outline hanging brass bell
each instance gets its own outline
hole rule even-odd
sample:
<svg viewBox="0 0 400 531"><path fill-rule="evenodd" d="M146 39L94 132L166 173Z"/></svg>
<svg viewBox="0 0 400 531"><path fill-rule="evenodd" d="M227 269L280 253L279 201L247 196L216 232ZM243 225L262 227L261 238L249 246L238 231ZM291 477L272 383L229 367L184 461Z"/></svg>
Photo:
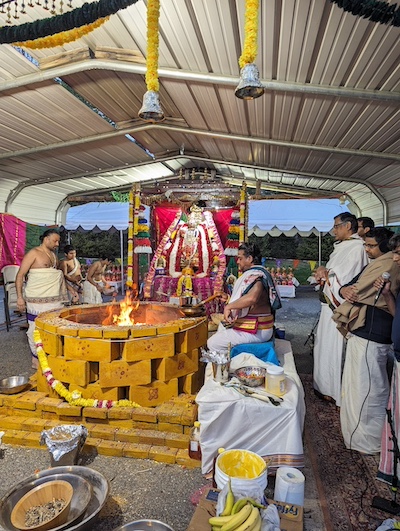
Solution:
<svg viewBox="0 0 400 531"><path fill-rule="evenodd" d="M165 117L160 104L159 92L153 91L147 91L144 95L143 100L143 104L139 112L139 117L143 120L147 122L159 122L163 121Z"/></svg>
<svg viewBox="0 0 400 531"><path fill-rule="evenodd" d="M251 100L260 97L264 92L264 87L261 83L259 79L259 72L256 64L252 63L248 63L241 69L240 76L240 80L235 92L236 97L246 100Z"/></svg>

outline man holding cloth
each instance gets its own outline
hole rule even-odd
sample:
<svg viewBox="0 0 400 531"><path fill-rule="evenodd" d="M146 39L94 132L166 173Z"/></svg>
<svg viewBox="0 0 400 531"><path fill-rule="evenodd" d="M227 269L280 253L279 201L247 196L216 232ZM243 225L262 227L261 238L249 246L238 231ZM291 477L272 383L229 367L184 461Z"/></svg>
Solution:
<svg viewBox="0 0 400 531"><path fill-rule="evenodd" d="M366 236L364 245L371 263L358 275L338 291L346 301L333 312L333 319L337 324L338 330L348 339L342 383L342 403L340 415L342 433L346 447L367 454L375 454L380 452L382 430L386 415L386 409L389 393L389 382L387 370L387 363L392 357L391 337L392 317L384 297L378 296L374 284L377 278L388 272L391 279L391 288L396 295L400 284L400 270L394 263L388 245L389 238L393 233L387 229L381 227L370 230Z"/></svg>
<svg viewBox="0 0 400 531"><path fill-rule="evenodd" d="M341 405L341 379L344 339L336 327L335 323L332 319L332 313L344 300L339 294L339 289L361 271L368 261L363 245L363 241L357 233L358 226L356 217L348 212L340 214L334 218L333 230L335 237L334 249L326 265L318 268L315 274L316 280L324 283L323 292L324 302L322 302L319 322L315 335L314 360L314 388L318 396L336 402L336 407Z"/></svg>

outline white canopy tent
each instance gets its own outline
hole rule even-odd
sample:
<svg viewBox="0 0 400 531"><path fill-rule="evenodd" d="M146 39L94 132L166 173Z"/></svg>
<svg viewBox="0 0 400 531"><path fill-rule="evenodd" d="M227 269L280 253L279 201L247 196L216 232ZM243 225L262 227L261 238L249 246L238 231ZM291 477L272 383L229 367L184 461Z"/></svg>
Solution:
<svg viewBox="0 0 400 531"><path fill-rule="evenodd" d="M261 237L266 235L277 236L284 234L288 236L293 236L297 233L304 237L314 234L319 236L319 262L321 262L321 235L330 231L333 225L333 218L339 214L349 210L349 205L341 204L338 199L316 199L272 200L249 200L249 211L248 234L254 234ZM93 202L73 207L68 210L65 229L69 231L81 229L88 230L108 230L112 229L120 231L121 237L121 255L123 259L123 243L122 232L128 228L129 212L129 203L108 202L98 203ZM149 218L148 209L144 217Z"/></svg>
<svg viewBox="0 0 400 531"><path fill-rule="evenodd" d="M292 236L297 233L306 236L330 231L333 225L333 219L336 215L349 210L349 205L341 204L338 199L297 199L293 200L249 200L249 215L248 232L261 236L268 234L275 236L282 234ZM124 230L128 229L129 209L128 203L109 202L97 203L93 202L73 207L68 210L65 228L67 230L76 230L80 227L86 230L92 230L96 227L101 230L108 230L112 227L118 230Z"/></svg>

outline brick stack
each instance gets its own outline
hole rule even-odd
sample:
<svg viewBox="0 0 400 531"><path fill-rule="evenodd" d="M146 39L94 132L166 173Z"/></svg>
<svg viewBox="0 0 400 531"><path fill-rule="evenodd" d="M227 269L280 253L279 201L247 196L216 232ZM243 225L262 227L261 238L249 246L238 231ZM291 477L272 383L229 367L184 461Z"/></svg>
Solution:
<svg viewBox="0 0 400 531"><path fill-rule="evenodd" d="M93 446L102 454L151 459L188 466L199 466L199 462L189 458L187 452L190 429L198 416L194 396L201 386L204 378L204 365L199 362L199 348L207 343L207 318L176 319L176 310L168 306L142 304L142 314L148 312L147 322L156 321L162 323L125 327L85 324L95 321L96 312L100 310L100 323L104 315L104 305L75 307L42 314L35 320L53 375L71 391L78 390L84 398L107 400L127 399L140 404L141 408L100 408L72 406L59 397L39 370L31 384L32 390L14 395L0 395L0 430L5 431L3 442L38 447L41 431L62 424L84 424L88 429L89 435L85 447Z"/></svg>

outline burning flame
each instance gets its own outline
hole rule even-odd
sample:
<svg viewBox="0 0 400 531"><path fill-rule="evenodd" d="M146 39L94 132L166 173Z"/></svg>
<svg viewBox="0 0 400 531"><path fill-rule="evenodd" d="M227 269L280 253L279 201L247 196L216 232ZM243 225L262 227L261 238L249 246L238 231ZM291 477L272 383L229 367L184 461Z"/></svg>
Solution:
<svg viewBox="0 0 400 531"><path fill-rule="evenodd" d="M108 309L108 314L107 318L103 320L102 324L105 325L115 324L118 326L130 326L136 323L133 317L131 317L131 313L136 311L138 308L140 303L137 297L137 290L127 290L124 300L120 302L120 311L119 315L113 313L113 309L114 305L110 305Z"/></svg>

